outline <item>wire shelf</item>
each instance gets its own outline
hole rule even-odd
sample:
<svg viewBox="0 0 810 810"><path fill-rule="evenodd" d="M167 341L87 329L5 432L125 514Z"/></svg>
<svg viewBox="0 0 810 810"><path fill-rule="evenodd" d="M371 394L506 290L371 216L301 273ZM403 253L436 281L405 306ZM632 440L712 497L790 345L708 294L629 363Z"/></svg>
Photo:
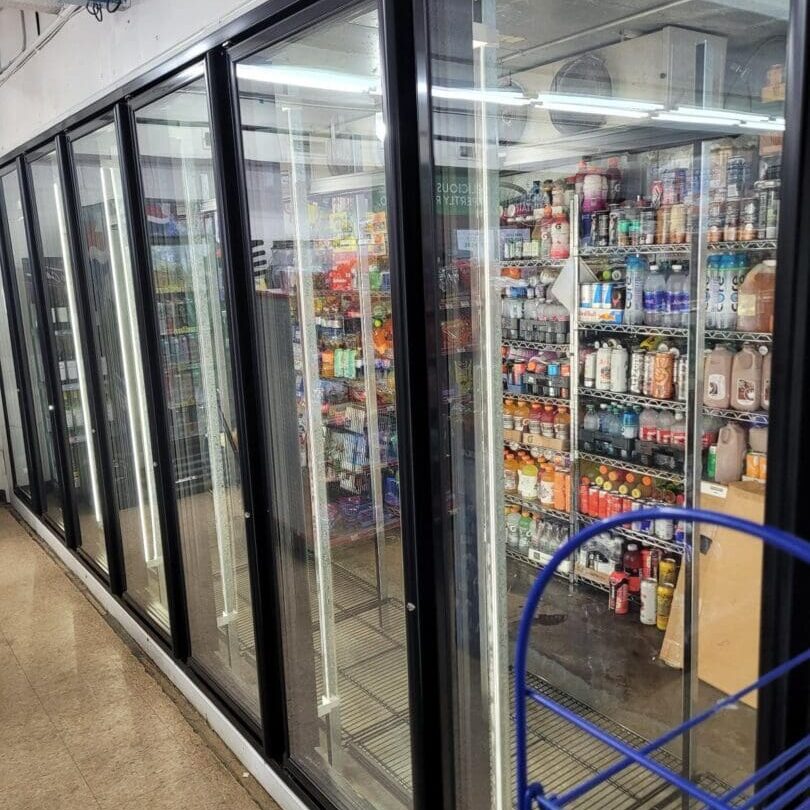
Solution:
<svg viewBox="0 0 810 810"><path fill-rule="evenodd" d="M524 349L542 351L568 352L570 349L570 343L550 343L529 341L509 339L502 341L502 345L516 349Z"/></svg>
<svg viewBox="0 0 810 810"><path fill-rule="evenodd" d="M530 267L534 266L541 267L561 268L568 259L561 259L541 258L538 257L534 258L508 259L501 259L499 264L503 267Z"/></svg>
<svg viewBox="0 0 810 810"><path fill-rule="evenodd" d="M693 246L689 243L679 243L675 244L642 245L628 246L593 246L582 248L579 255L584 258L591 257L624 257L634 255L679 254L690 254Z"/></svg>
<svg viewBox="0 0 810 810"><path fill-rule="evenodd" d="M504 391L503 394L503 399L510 399L532 403L548 404L560 406L570 406L570 399L536 395L524 394L514 394Z"/></svg>
<svg viewBox="0 0 810 810"><path fill-rule="evenodd" d="M745 412L732 409L723 409L703 406L703 414L707 416L712 416L721 418L764 426L768 424L769 420L769 414L764 411Z"/></svg>
<svg viewBox="0 0 810 810"><path fill-rule="evenodd" d="M625 405L636 405L667 409L677 412L686 412L686 403L678 400L665 400L648 397L641 395L598 390L594 388L583 388L579 390L581 396L612 402Z"/></svg>
<svg viewBox="0 0 810 810"><path fill-rule="evenodd" d="M543 559L538 559L506 546L506 557L520 562L535 569L542 569L550 560L552 555L541 552ZM558 568L555 572L558 576L566 581L569 579L568 575L562 568Z"/></svg>
<svg viewBox="0 0 810 810"><path fill-rule="evenodd" d="M777 240L766 240L747 240L713 242L707 244L707 250L711 252L734 251L769 251L777 249Z"/></svg>
<svg viewBox="0 0 810 810"><path fill-rule="evenodd" d="M570 522L570 516L569 512L559 510L543 505L538 501L526 500L510 494L505 494L504 499L506 504L518 506L527 511L552 519L568 523Z"/></svg>
<svg viewBox="0 0 810 810"><path fill-rule="evenodd" d="M752 342L765 343L769 344L772 343L773 337L772 333L764 332L748 332L729 330L706 329L704 333L706 339L729 341Z"/></svg>
<svg viewBox="0 0 810 810"><path fill-rule="evenodd" d="M589 461L596 463L619 468L628 471L637 473L640 475L652 477L660 480L682 485L685 479L683 474L655 467L651 467L637 464L619 459L615 459L607 456L580 451L578 455L581 461Z"/></svg>
<svg viewBox="0 0 810 810"><path fill-rule="evenodd" d="M620 323L594 322L580 322L577 328L581 331L595 331L633 335L656 336L662 336L687 339L687 329L683 327L653 326L645 325L633 325Z"/></svg>
<svg viewBox="0 0 810 810"><path fill-rule="evenodd" d="M683 545L674 541L665 540L649 533L637 531L623 526L612 528L609 532L628 540L659 548L670 553L683 554ZM577 517L578 521L584 525L588 525L598 522L600 519L578 512Z"/></svg>
<svg viewBox="0 0 810 810"><path fill-rule="evenodd" d="M510 449L515 450L523 450L531 453L534 451L539 451L539 454L546 457L551 456L562 456L566 458L570 458L571 454L569 450L556 450L551 448L535 445L530 445L519 442L506 442L505 440L504 445Z"/></svg>

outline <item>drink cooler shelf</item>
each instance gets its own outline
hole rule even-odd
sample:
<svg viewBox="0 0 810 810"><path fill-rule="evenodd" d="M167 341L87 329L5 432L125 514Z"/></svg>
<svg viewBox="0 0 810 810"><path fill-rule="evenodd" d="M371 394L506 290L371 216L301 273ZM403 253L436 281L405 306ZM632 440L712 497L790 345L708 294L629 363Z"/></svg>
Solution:
<svg viewBox="0 0 810 810"><path fill-rule="evenodd" d="M569 260L568 258L560 259L534 257L536 258L529 258L509 259L503 258L499 260L502 267L530 267L534 266L543 267L561 267Z"/></svg>
<svg viewBox="0 0 810 810"><path fill-rule="evenodd" d="M541 569L548 563L536 560L507 545L506 548L506 557L515 560L536 569ZM556 569L555 574L568 583L570 575L561 569ZM551 555L543 553L550 559Z"/></svg>
<svg viewBox="0 0 810 810"><path fill-rule="evenodd" d="M506 504L517 506L541 516L567 523L570 521L570 513L545 506L538 501L527 500L514 495L504 494L504 500Z"/></svg>
<svg viewBox="0 0 810 810"><path fill-rule="evenodd" d="M648 245L618 246L614 245L606 246L593 246L581 248L579 254L581 258L596 257L625 257L633 255L680 254L692 254L692 243L681 243Z"/></svg>
<svg viewBox="0 0 810 810"><path fill-rule="evenodd" d="M707 416L713 416L725 419L755 424L764 426L768 424L769 420L769 414L765 411L757 411L747 412L729 409L714 408L703 406L703 414Z"/></svg>
<svg viewBox="0 0 810 810"><path fill-rule="evenodd" d="M569 407L571 402L569 398L561 398L537 395L513 393L507 391L503 391L503 398L534 403L546 404Z"/></svg>
<svg viewBox="0 0 810 810"><path fill-rule="evenodd" d="M765 251L777 249L777 240L766 240L752 240L724 241L707 243L707 250L710 252L735 251Z"/></svg>
<svg viewBox="0 0 810 810"><path fill-rule="evenodd" d="M684 482L684 474L655 467L650 467L598 454L580 451L577 455L581 461L589 461L594 463L607 465L654 478L682 485Z"/></svg>
<svg viewBox="0 0 810 810"><path fill-rule="evenodd" d="M542 446L525 444L521 442L508 442L504 441L504 446L512 450L523 450L530 453L533 451L539 451L541 455L546 457L553 456L562 456L566 458L570 458L571 454L569 450L556 450Z"/></svg>
<svg viewBox="0 0 810 810"><path fill-rule="evenodd" d="M646 545L655 547L661 550L669 553L682 554L684 550L682 544L671 541L664 540L648 533L640 532L624 527L615 527L610 530L611 533L630 541L642 543ZM577 519L581 525L587 525L598 522L600 519L578 512Z"/></svg>
<svg viewBox="0 0 810 810"><path fill-rule="evenodd" d="M619 323L597 322L579 322L578 327L579 331L595 331L644 336L653 335L680 338L687 338L687 329L683 327L655 326L643 325L634 325Z"/></svg>
<svg viewBox="0 0 810 810"><path fill-rule="evenodd" d="M678 400L667 400L659 399L633 394L598 390L594 388L589 388L581 387L579 391L580 396L594 398L625 405L638 405L659 408L665 408L677 412L686 412L686 402Z"/></svg>
<svg viewBox="0 0 810 810"><path fill-rule="evenodd" d="M552 343L529 341L513 339L502 340L502 345L506 346L510 348L543 351L568 352L570 349L570 343Z"/></svg>
<svg viewBox="0 0 810 810"><path fill-rule="evenodd" d="M772 344L773 337L772 333L766 332L749 332L730 330L710 329L706 329L704 335L706 339L729 341L754 342Z"/></svg>

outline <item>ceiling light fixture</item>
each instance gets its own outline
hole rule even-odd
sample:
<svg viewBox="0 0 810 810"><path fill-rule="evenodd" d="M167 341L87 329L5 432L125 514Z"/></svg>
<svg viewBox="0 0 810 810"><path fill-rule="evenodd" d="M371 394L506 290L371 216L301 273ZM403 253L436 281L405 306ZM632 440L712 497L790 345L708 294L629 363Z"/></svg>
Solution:
<svg viewBox="0 0 810 810"><path fill-rule="evenodd" d="M313 68L291 66L238 64L236 69L238 78L266 83L328 91L367 94L380 94L381 90L378 80L371 77Z"/></svg>

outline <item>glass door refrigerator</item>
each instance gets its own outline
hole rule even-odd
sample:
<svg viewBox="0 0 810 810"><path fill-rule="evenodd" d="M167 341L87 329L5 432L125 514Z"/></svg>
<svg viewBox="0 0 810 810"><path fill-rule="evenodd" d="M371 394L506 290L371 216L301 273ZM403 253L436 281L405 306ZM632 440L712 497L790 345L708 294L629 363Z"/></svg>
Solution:
<svg viewBox="0 0 810 810"><path fill-rule="evenodd" d="M465 806L507 807L512 803L509 665L521 602L536 573L578 528L608 516L659 504L696 505L763 521L767 470L767 439L784 112L788 4L748 3L732 12L722 2L636 3L630 8L584 3L527 5L506 0L430 4L434 173L445 359L440 363L447 417L449 536L457 558L458 723L476 727L467 717L475 705L486 706L485 744L459 747L457 766L471 785ZM531 685L630 743L639 745L757 677L763 557L757 543L682 521L628 522L624 528L597 536L562 566L538 617L529 659ZM655 755L718 795L753 770L757 714L755 698L695 734L674 740ZM535 708L529 720L530 777L561 791L614 760L609 749ZM655 776L630 768L603 786L587 807L680 807Z"/></svg>

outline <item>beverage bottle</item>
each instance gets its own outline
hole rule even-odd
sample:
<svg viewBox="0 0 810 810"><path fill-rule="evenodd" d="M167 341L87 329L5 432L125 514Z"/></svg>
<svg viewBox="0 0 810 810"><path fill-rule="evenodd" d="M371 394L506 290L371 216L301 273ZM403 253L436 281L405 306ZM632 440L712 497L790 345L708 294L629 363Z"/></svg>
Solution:
<svg viewBox="0 0 810 810"><path fill-rule="evenodd" d="M607 203L611 204L622 202L622 174L619 165L619 159L616 157L610 157L608 163L608 167L605 173L607 181Z"/></svg>
<svg viewBox="0 0 810 810"><path fill-rule="evenodd" d="M631 325L639 325L644 323L644 298L645 264L642 258L638 256L629 256L626 261L625 270L626 277L624 323Z"/></svg>
<svg viewBox="0 0 810 810"><path fill-rule="evenodd" d="M527 554L528 552L531 539L534 533L533 528L534 521L531 515L528 511L523 511L518 524L518 551L523 554Z"/></svg>
<svg viewBox="0 0 810 810"><path fill-rule="evenodd" d="M666 303L665 326L680 327L686 325L688 314L688 286L680 264L673 264L671 273L666 283Z"/></svg>
<svg viewBox="0 0 810 810"><path fill-rule="evenodd" d="M717 329L717 311L720 289L719 265L720 257L716 255L712 255L708 257L706 274L705 309L705 325L707 329Z"/></svg>
<svg viewBox="0 0 810 810"><path fill-rule="evenodd" d="M555 477L553 464L546 464L541 466L540 477L539 495L541 504L553 508L555 491Z"/></svg>
<svg viewBox="0 0 810 810"><path fill-rule="evenodd" d="M652 408L647 407L642 410L639 416L639 438L643 441L656 441L657 437L657 412Z"/></svg>
<svg viewBox="0 0 810 810"><path fill-rule="evenodd" d="M608 604L609 610L620 615L629 613L629 582L621 564L616 564L614 572L609 575L609 600Z"/></svg>
<svg viewBox="0 0 810 810"><path fill-rule="evenodd" d="M731 372L734 357L727 345L719 344L710 352L706 353L704 363L704 381L703 404L709 407L720 408L724 409L729 407L731 392Z"/></svg>
<svg viewBox="0 0 810 810"><path fill-rule="evenodd" d="M640 587L641 555L637 543L628 543L627 547L623 555L623 569L625 574L628 579L629 589L631 593L639 593Z"/></svg>
<svg viewBox="0 0 810 810"><path fill-rule="evenodd" d="M599 419L599 432L607 432L608 426L608 406L603 403L599 405L599 411L598 415Z"/></svg>
<svg viewBox="0 0 810 810"><path fill-rule="evenodd" d="M739 352L735 355L732 365L730 407L742 411L753 411L759 409L762 386L762 357L756 349L749 343L744 343Z"/></svg>
<svg viewBox="0 0 810 810"><path fill-rule="evenodd" d="M596 389L603 391L611 391L612 347L606 343L598 348L596 355Z"/></svg>
<svg viewBox="0 0 810 810"><path fill-rule="evenodd" d="M657 264L651 264L646 278L644 282L644 325L657 326L663 325L662 318L665 306L666 284Z"/></svg>
<svg viewBox="0 0 810 810"><path fill-rule="evenodd" d="M738 300L738 330L748 332L773 332L773 324L776 261L768 259L756 265L747 275L740 286Z"/></svg>
<svg viewBox="0 0 810 810"><path fill-rule="evenodd" d="M584 429L592 431L599 431L599 417L594 406L589 404L586 408L583 425Z"/></svg>
<svg viewBox="0 0 810 810"><path fill-rule="evenodd" d="M521 516L517 507L511 507L506 516L506 541L508 546L517 549L519 542L518 533Z"/></svg>
<svg viewBox="0 0 810 810"><path fill-rule="evenodd" d="M538 473L538 467L530 460L525 460L520 467L518 477L518 495L526 500L535 500L537 497Z"/></svg>
<svg viewBox="0 0 810 810"><path fill-rule="evenodd" d="M762 371L761 405L764 410L769 410L770 402L771 375L772 363L772 353L770 352L763 358Z"/></svg>
<svg viewBox="0 0 810 810"><path fill-rule="evenodd" d="M739 320L739 294L745 279L749 271L749 263L748 254L742 252L734 254L734 274L732 284L732 308L735 315L735 326Z"/></svg>
<svg viewBox="0 0 810 810"><path fill-rule="evenodd" d="M519 465L515 457L512 453L506 453L504 461L504 487L506 493L515 494L518 489L518 477Z"/></svg>
<svg viewBox="0 0 810 810"><path fill-rule="evenodd" d="M734 254L729 253L721 255L718 276L718 296L716 314L716 328L723 330L735 330L737 325L737 314L734 308L733 296L734 292L735 266Z"/></svg>
<svg viewBox="0 0 810 810"><path fill-rule="evenodd" d="M622 435L622 420L617 407L612 407L609 412L608 423L608 428L607 432L613 437L618 437Z"/></svg>
<svg viewBox="0 0 810 810"><path fill-rule="evenodd" d="M583 383L586 388L595 388L597 351L591 347L587 347L580 352L581 361L583 369Z"/></svg>
<svg viewBox="0 0 810 810"><path fill-rule="evenodd" d="M558 439L568 439L570 434L570 425L571 417L568 408L560 405L557 409L554 419L554 437Z"/></svg>
<svg viewBox="0 0 810 810"><path fill-rule="evenodd" d="M685 447L686 442L686 425L684 415L681 413L676 413L671 428L671 439L670 443L675 446Z"/></svg>
<svg viewBox="0 0 810 810"><path fill-rule="evenodd" d="M628 352L624 346L619 345L612 348L610 375L610 392L623 393L627 391Z"/></svg>
<svg viewBox="0 0 810 810"><path fill-rule="evenodd" d="M554 434L554 406L548 404L543 407L543 411L540 415L540 420L541 432L544 437L552 438Z"/></svg>
<svg viewBox="0 0 810 810"><path fill-rule="evenodd" d="M674 418L672 412L665 408L658 414L656 426L656 440L659 445L667 445L671 443L672 428L674 423Z"/></svg>
<svg viewBox="0 0 810 810"><path fill-rule="evenodd" d="M627 407L622 414L622 437L632 439L638 438L639 434L639 412L635 408Z"/></svg>

